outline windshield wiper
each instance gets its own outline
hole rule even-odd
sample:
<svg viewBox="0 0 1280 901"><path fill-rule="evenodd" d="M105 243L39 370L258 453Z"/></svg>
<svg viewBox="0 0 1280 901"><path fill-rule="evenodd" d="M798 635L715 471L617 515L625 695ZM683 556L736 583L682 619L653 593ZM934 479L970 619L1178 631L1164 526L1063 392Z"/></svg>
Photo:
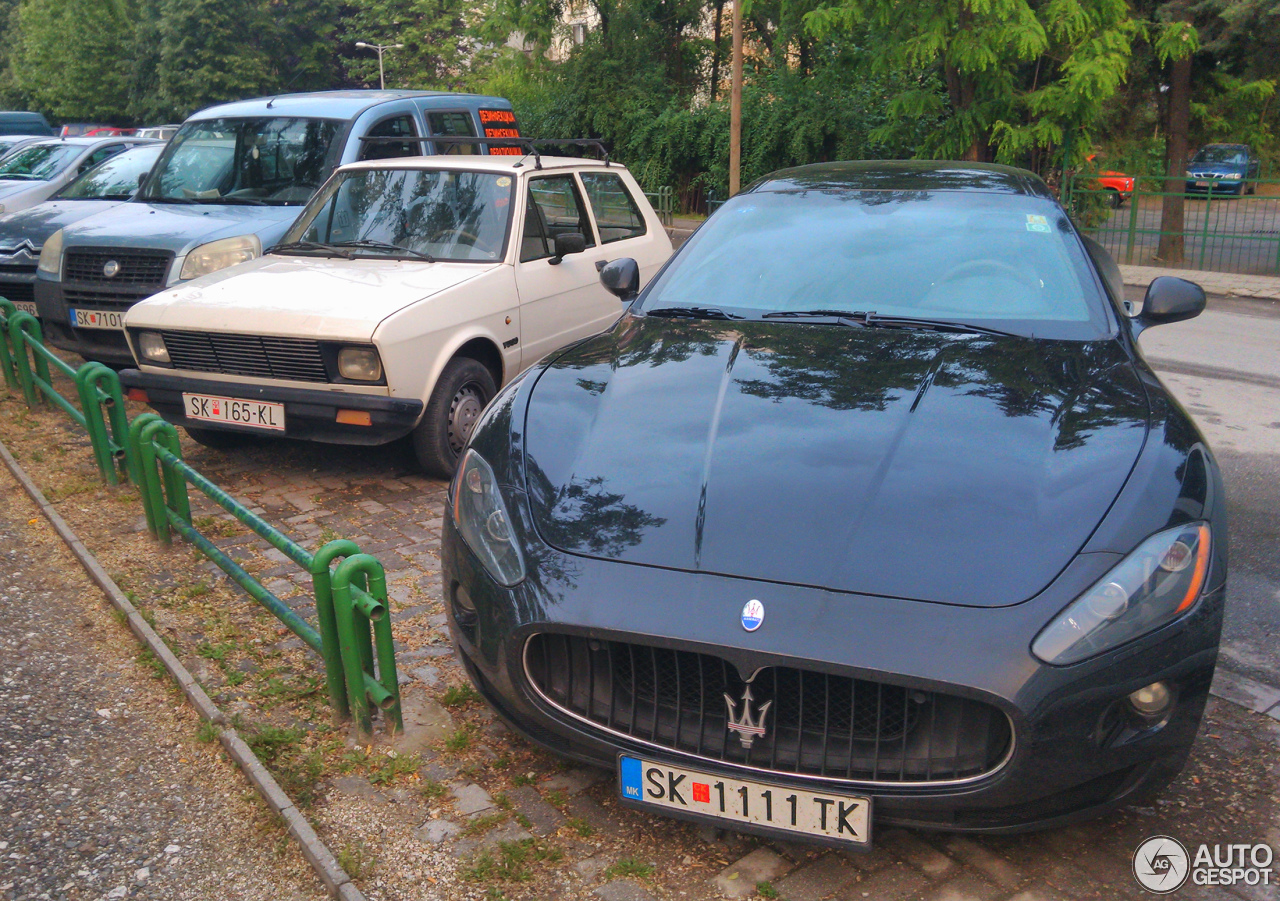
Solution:
<svg viewBox="0 0 1280 901"><path fill-rule="evenodd" d="M645 315L652 316L675 318L730 320L745 318L742 316L728 313L718 308L687 306L670 306L644 310Z"/></svg>
<svg viewBox="0 0 1280 901"><path fill-rule="evenodd" d="M395 253L402 253L427 262L435 262L435 258L427 253L397 244L371 239L336 242L331 246L388 251Z"/></svg>
<svg viewBox="0 0 1280 901"><path fill-rule="evenodd" d="M294 251L319 251L350 260L355 260L355 255L339 246L306 240L278 244L268 249L267 253L282 253L287 254Z"/></svg>
<svg viewBox="0 0 1280 901"><path fill-rule="evenodd" d="M773 311L762 314L762 318L829 318L844 319L862 322L868 314L862 311L853 311L834 309L815 309L809 310L795 311L791 310Z"/></svg>
<svg viewBox="0 0 1280 901"><path fill-rule="evenodd" d="M984 326L954 321L900 316L880 316L874 312L863 314L862 323L869 327L912 329L1018 337L1025 337L1014 333Z"/></svg>

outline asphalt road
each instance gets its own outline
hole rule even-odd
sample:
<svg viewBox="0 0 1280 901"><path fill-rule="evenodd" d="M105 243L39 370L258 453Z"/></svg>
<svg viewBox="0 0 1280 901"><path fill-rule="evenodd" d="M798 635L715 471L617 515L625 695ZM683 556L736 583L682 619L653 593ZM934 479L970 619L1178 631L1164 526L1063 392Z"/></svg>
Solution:
<svg viewBox="0 0 1280 901"><path fill-rule="evenodd" d="M1280 304L1213 297L1209 309L1196 320L1150 329L1139 340L1145 356L1200 426L1223 469L1228 498L1231 569L1221 662L1232 670L1272 685L1280 685L1280 526L1280 374ZM1141 290L1131 288L1131 299L1141 299Z"/></svg>

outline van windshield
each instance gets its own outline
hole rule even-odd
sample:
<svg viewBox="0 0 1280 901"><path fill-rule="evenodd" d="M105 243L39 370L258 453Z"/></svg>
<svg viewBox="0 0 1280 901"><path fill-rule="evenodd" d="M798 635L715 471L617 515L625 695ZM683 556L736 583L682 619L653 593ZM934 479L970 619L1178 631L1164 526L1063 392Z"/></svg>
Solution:
<svg viewBox="0 0 1280 901"><path fill-rule="evenodd" d="M185 123L172 139L138 197L147 202L274 205L303 205L326 178L336 164L340 148L338 138L344 124L341 120L285 117L257 118L221 118Z"/></svg>

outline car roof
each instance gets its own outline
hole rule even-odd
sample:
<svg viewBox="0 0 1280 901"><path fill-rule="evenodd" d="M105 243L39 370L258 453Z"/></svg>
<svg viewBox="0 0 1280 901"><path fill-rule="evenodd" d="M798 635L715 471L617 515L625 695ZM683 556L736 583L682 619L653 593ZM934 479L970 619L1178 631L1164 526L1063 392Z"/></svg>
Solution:
<svg viewBox="0 0 1280 901"><path fill-rule="evenodd" d="M601 160L567 157L541 156L541 169L536 169L533 155L432 155L361 161L342 166L339 171L354 171L370 169L448 169L490 171L517 174L525 170L536 171L575 169L605 169L607 165ZM616 162L609 162L607 169L622 170L626 168Z"/></svg>
<svg viewBox="0 0 1280 901"><path fill-rule="evenodd" d="M95 135L60 138L56 137L43 137L34 143L78 146L89 147L101 144L125 142L143 144L152 143L155 139L142 138L126 135Z"/></svg>
<svg viewBox="0 0 1280 901"><path fill-rule="evenodd" d="M821 163L781 170L762 177L744 190L752 192L797 192L809 190L888 191L951 191L981 193L1006 193L1054 199L1041 179L1032 172L1004 165L955 161L909 160L905 161L852 161Z"/></svg>
<svg viewBox="0 0 1280 901"><path fill-rule="evenodd" d="M510 102L500 98L483 95L436 91L350 89L307 93L284 94L232 102L203 109L191 115L187 121L229 117L242 117L274 115L342 119L351 119L370 107L395 100L440 97L459 99L475 99L508 107Z"/></svg>
<svg viewBox="0 0 1280 901"><path fill-rule="evenodd" d="M1248 149L1249 145L1241 143L1209 143L1201 146L1200 149L1215 148Z"/></svg>

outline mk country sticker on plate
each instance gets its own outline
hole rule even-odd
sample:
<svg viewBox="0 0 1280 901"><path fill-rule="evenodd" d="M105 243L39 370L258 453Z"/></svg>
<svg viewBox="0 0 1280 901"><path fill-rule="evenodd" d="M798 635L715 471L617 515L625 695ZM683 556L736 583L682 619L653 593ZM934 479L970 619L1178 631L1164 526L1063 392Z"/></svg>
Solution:
<svg viewBox="0 0 1280 901"><path fill-rule="evenodd" d="M254 428L281 431L285 430L285 411L284 404L240 399L229 397L182 393L186 417L193 420L229 423Z"/></svg>
<svg viewBox="0 0 1280 901"><path fill-rule="evenodd" d="M731 822L749 823L785 831L829 838L857 845L870 845L870 798L813 791L761 782L731 778L623 755L619 757L621 797L626 801L660 808L704 815Z"/></svg>
<svg viewBox="0 0 1280 901"><path fill-rule="evenodd" d="M125 313L121 311L102 311L71 308L70 313L71 325L77 328L123 330Z"/></svg>

